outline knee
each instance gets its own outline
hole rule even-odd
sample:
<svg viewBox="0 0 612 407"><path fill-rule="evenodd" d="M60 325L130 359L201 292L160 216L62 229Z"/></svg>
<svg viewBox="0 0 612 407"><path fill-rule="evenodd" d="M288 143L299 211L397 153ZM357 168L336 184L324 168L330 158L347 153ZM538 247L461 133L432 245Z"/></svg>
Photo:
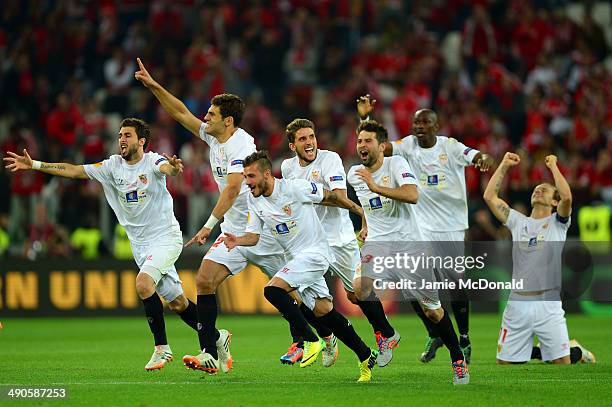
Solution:
<svg viewBox="0 0 612 407"><path fill-rule="evenodd" d="M440 322L444 316L444 312L443 308L440 308L436 309L423 309L424 312L428 319L429 319L436 324Z"/></svg>
<svg viewBox="0 0 612 407"><path fill-rule="evenodd" d="M196 276L196 285L197 291L199 295L206 295L215 293L217 287L216 286L214 276L210 273L203 271L199 271Z"/></svg>
<svg viewBox="0 0 612 407"><path fill-rule="evenodd" d="M354 292L346 291L347 298L351 303L356 304L358 303L358 299L356 293Z"/></svg>
<svg viewBox="0 0 612 407"><path fill-rule="evenodd" d="M183 312L188 306L188 301L184 295L181 295L167 304L170 310L174 312L179 313Z"/></svg>
<svg viewBox="0 0 612 407"><path fill-rule="evenodd" d="M153 295L155 291L155 284L153 279L147 274L142 272L137 275L136 280L136 291L138 295L141 299L146 299Z"/></svg>
<svg viewBox="0 0 612 407"><path fill-rule="evenodd" d="M315 305L313 311L314 315L318 318L319 318L326 315L333 310L333 305L331 301L327 299L318 299L315 301Z"/></svg>

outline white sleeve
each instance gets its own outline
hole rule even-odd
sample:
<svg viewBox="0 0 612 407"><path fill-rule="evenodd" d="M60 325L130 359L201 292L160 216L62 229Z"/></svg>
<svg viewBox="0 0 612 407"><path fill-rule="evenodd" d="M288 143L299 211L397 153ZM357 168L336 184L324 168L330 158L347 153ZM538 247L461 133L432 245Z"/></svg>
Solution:
<svg viewBox="0 0 612 407"><path fill-rule="evenodd" d="M329 186L329 190L332 191L335 189L347 190L346 181L346 175L342 161L340 157L337 153L333 153L329 155L329 159L325 161L322 167L322 175L325 181Z"/></svg>
<svg viewBox="0 0 612 407"><path fill-rule="evenodd" d="M288 168L290 160L291 159L286 159L282 161L281 166L281 174L282 178L287 178L288 176L288 172L289 172Z"/></svg>
<svg viewBox="0 0 612 407"><path fill-rule="evenodd" d="M474 158L479 152L478 150L468 147L454 138L448 138L448 150L450 154L454 159L458 163L463 166L467 166L471 165Z"/></svg>
<svg viewBox="0 0 612 407"><path fill-rule="evenodd" d="M261 235L263 224L263 220L257 215L256 211L249 206L247 213L247 223L245 231L247 233L251 233Z"/></svg>
<svg viewBox="0 0 612 407"><path fill-rule="evenodd" d="M110 178L112 164L110 158L94 164L87 164L83 165L84 170L88 177L97 181L104 184L108 183Z"/></svg>
<svg viewBox="0 0 612 407"><path fill-rule="evenodd" d="M395 156L390 158L392 159L390 167L391 173L392 178L398 186L407 185L417 185L417 181L415 176L408 163L404 157L400 156Z"/></svg>
<svg viewBox="0 0 612 407"><path fill-rule="evenodd" d="M233 140L229 139L232 141L227 144L225 152L227 159L227 174L236 173L243 173L244 169L244 159L250 154L255 151L254 144L252 150L252 151L246 146L242 144L237 140Z"/></svg>
<svg viewBox="0 0 612 407"><path fill-rule="evenodd" d="M322 185L302 179L296 179L292 180L287 180L291 189L293 195L297 201L307 203L319 203L323 200L324 196L323 189Z"/></svg>
<svg viewBox="0 0 612 407"><path fill-rule="evenodd" d="M523 218L526 216L522 214L515 210L511 208L510 209L506 222L504 224L512 233L514 235L515 230L517 227L518 222Z"/></svg>
<svg viewBox="0 0 612 407"><path fill-rule="evenodd" d="M203 122L202 121L199 131L199 137L209 145L209 147L212 146L213 140L214 138L205 132L205 125L207 125Z"/></svg>
<svg viewBox="0 0 612 407"><path fill-rule="evenodd" d="M151 152L153 163L154 172L159 175L165 176L165 175L160 169L161 166L168 163L168 160L163 156L157 153L155 153Z"/></svg>

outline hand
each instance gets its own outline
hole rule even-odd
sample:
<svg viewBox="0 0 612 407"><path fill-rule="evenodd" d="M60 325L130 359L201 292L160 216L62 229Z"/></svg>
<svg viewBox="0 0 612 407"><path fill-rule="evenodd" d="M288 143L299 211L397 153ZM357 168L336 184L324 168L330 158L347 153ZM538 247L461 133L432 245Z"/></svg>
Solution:
<svg viewBox="0 0 612 407"><path fill-rule="evenodd" d="M493 157L488 154L480 154L479 158L478 159L475 164L475 168L479 168L481 172L486 172L493 166L494 162L494 161Z"/></svg>
<svg viewBox="0 0 612 407"><path fill-rule="evenodd" d="M360 179L364 181L370 190L372 192L376 193L378 185L375 182L373 178L371 173L366 169L365 168L361 168L356 170L356 174Z"/></svg>
<svg viewBox="0 0 612 407"><path fill-rule="evenodd" d="M371 100L369 94L359 97L357 100L357 109L359 117L363 120L370 115L371 112L373 111L376 100Z"/></svg>
<svg viewBox="0 0 612 407"><path fill-rule="evenodd" d="M174 155L171 157L164 153L162 155L168 160L168 164L172 166L175 170L175 174L184 172L183 171L184 167L182 163L182 160L178 158Z"/></svg>
<svg viewBox="0 0 612 407"><path fill-rule="evenodd" d="M225 242L224 243L228 249L228 251L230 251L237 246L237 237L234 235L230 233L224 233L224 236L220 237L219 240L223 242Z"/></svg>
<svg viewBox="0 0 612 407"><path fill-rule="evenodd" d="M200 246L204 244L209 236L212 230L206 227L202 227L191 240L188 241L185 245L185 247L189 247L191 245L195 242L197 242Z"/></svg>
<svg viewBox="0 0 612 407"><path fill-rule="evenodd" d="M360 244L363 244L365 241L367 237L368 231L368 229L366 225L364 225L358 233L357 235L357 239Z"/></svg>
<svg viewBox="0 0 612 407"><path fill-rule="evenodd" d="M545 163L547 167L551 170L557 168L557 157L554 155L549 155L545 157Z"/></svg>
<svg viewBox="0 0 612 407"><path fill-rule="evenodd" d="M151 85L155 83L155 82L146 69L140 59L141 58L137 58L137 62L139 66L139 70L135 72L135 79L141 82L145 87L149 87Z"/></svg>
<svg viewBox="0 0 612 407"><path fill-rule="evenodd" d="M3 160L8 164L4 167L12 172L15 172L19 170L27 170L32 168L32 160L28 153L26 149L23 150L24 155L22 156L16 154L8 150L7 153L10 157L4 157Z"/></svg>
<svg viewBox="0 0 612 407"><path fill-rule="evenodd" d="M510 167L515 166L519 164L521 160L519 155L516 154L511 152L506 152L504 156L501 164Z"/></svg>

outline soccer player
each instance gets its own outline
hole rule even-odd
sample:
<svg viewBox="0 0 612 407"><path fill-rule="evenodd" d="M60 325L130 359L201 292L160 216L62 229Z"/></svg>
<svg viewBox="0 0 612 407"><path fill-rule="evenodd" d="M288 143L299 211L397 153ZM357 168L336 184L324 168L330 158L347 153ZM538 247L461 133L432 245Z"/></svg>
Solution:
<svg viewBox="0 0 612 407"><path fill-rule="evenodd" d="M517 280L523 279L523 289L512 291L503 315L497 351L497 364L525 363L531 359L539 359L556 364L566 364L579 362L595 362L594 355L575 341L570 341L560 295L563 245L570 225L572 198L572 193L569 185L557 166L557 157L551 154L545 158L545 163L554 178L555 185L543 183L534 187L531 197L532 210L530 216L526 216L509 207L507 203L499 197L499 191L505 175L510 168L520 163L520 158L516 153L507 152L488 184L484 193L484 199L496 218L511 231L513 242L512 258L513 262L512 279ZM533 347L534 334L538 337L540 343L539 347Z"/></svg>
<svg viewBox="0 0 612 407"><path fill-rule="evenodd" d="M427 252L417 220L414 205L419 197L417 182L407 161L401 156L383 157L388 141L387 130L377 122L368 120L361 123L357 130L357 153L363 164L351 167L348 174L348 181L354 188L367 218L368 232L366 243L362 249L362 266L358 276L360 280L360 287L355 287L356 291L361 291L361 295L368 296L374 287L374 279L379 280L378 275L371 273L372 261L384 254L391 258L398 254L407 253L413 258L423 252ZM431 320L444 344L449 350L452 362L454 384L469 384L469 372L450 318L439 302L437 290L420 286L425 282L433 282L433 268L419 267L398 277L415 283L415 287L403 291L404 295L408 294L417 300L425 315ZM396 245L400 246L398 251Z"/></svg>
<svg viewBox="0 0 612 407"><path fill-rule="evenodd" d="M237 95L223 94L214 97L203 121L194 116L180 100L176 98L151 77L141 61L137 59L139 68L134 77L150 90L169 114L185 128L208 144L210 148L210 160L214 178L219 188L220 196L209 218L197 234L187 242L186 246L196 243L203 246L217 222L222 218L221 229L222 233L205 255L196 276L198 328L199 343L201 351L198 355L185 355L183 361L188 368L205 371L212 374L218 372L219 368L226 373L232 368L233 360L229 348L231 335L226 329L216 330L217 309L216 289L227 277L238 274L250 263L258 266L271 277L285 262L283 251L269 232L262 234L259 244L252 248L243 248L229 252L221 243L226 233L242 234L246 225L248 189L244 183L243 170L244 157L256 150L253 138L239 126L245 110L244 102Z"/></svg>
<svg viewBox="0 0 612 407"><path fill-rule="evenodd" d="M490 155L466 146L455 139L439 135L439 125L436 113L428 108L415 112L413 123L414 135L409 135L394 143L386 143L385 156L398 155L404 157L414 171L420 186L420 197L415 209L424 240L432 243L434 255L460 257L464 255L464 244L468 222L468 218L465 167L473 165L483 172L488 171L494 161ZM469 337L469 302L465 290L452 290L450 294L452 299L451 305L460 335L460 345L465 355L466 362L470 364L472 349ZM420 359L423 363L431 362L442 343L433 323L424 315L418 303L414 301L412 305L427 329L429 336ZM358 114L363 121L372 112L375 102L366 95L358 99ZM457 282L464 275L452 269L439 270L442 278Z"/></svg>
<svg viewBox="0 0 612 407"><path fill-rule="evenodd" d="M289 260L284 267L277 272L264 289L265 298L275 306L304 339L304 361L312 361L325 344L310 328L297 305L289 293L296 290L304 304L313 311L314 315L358 356L360 371L359 382L369 381L378 352L368 348L358 335L348 320L333 308L332 299L323 276L334 261L334 255L329 245L313 204L318 203L330 203L336 201L335 193L323 190L322 185L302 179L275 179L271 174L272 169L270 159L265 151L258 151L246 157L244 164L244 174L251 193L248 198L249 218L245 233L240 237L227 233L223 239L227 248L231 250L241 246L253 246L257 243L264 230L269 230L288 254Z"/></svg>
<svg viewBox="0 0 612 407"><path fill-rule="evenodd" d="M401 336L390 324L385 315L382 304L373 291L367 296L363 296L352 287L355 271L360 265L360 251L347 208L363 217L363 209L348 198L346 190L346 176L340 156L335 152L318 149L314 123L306 119L295 119L285 128L290 148L296 154L294 158L283 160L281 167L282 177L286 179L303 179L322 185L324 189L334 192L338 199L342 201L344 208L320 205L316 207L317 214L326 231L326 237L336 259L330 266L331 273L341 279L349 300L359 306L368 319L374 330L379 353L377 361L379 367L384 367L391 361L393 349L398 346ZM325 366L325 357L334 354L327 349L333 349L328 339L318 332L321 337L326 340L326 349L323 354ZM303 306L306 318L310 321L307 307Z"/></svg>
<svg viewBox="0 0 612 407"><path fill-rule="evenodd" d="M120 224L125 228L139 272L136 278L136 290L143 303L146 315L155 343L155 351L144 369L151 370L160 369L173 360L173 354L167 340L161 295L168 303L169 308L177 313L195 331L197 323L197 313L195 305L185 297L180 280L174 265L182 250L183 243L181 230L173 212L173 200L166 186L166 175L175 176L183 171L182 161L174 156L160 155L154 152L144 152L151 140L150 128L144 121L134 118L126 118L121 123L118 138L119 154L95 164L75 165L64 163L49 163L32 160L26 150L20 155L11 152L3 159L9 164L5 167L13 171L33 169L52 175L75 179L93 179L101 183L107 201L113 210Z"/></svg>

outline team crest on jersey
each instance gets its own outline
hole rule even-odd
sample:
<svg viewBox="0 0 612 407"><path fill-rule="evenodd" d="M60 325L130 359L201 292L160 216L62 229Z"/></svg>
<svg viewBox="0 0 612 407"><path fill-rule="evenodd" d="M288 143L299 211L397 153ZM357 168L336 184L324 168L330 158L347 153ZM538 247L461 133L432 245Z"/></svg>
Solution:
<svg viewBox="0 0 612 407"><path fill-rule="evenodd" d="M146 185L148 182L148 178L147 180L146 174L141 174L140 176L139 174L139 179L141 182L141 183Z"/></svg>
<svg viewBox="0 0 612 407"><path fill-rule="evenodd" d="M441 164L446 164L448 162L448 158L447 154L443 153L439 155L439 160Z"/></svg>
<svg viewBox="0 0 612 407"><path fill-rule="evenodd" d="M543 225L542 228L543 229L547 229L549 225L548 223L547 223Z"/></svg>
<svg viewBox="0 0 612 407"><path fill-rule="evenodd" d="M318 180L320 177L320 172L318 170L314 170L311 172L311 176L313 180Z"/></svg>
<svg viewBox="0 0 612 407"><path fill-rule="evenodd" d="M282 207L283 212L289 216L291 216L292 212L292 210L290 204L287 204Z"/></svg>
<svg viewBox="0 0 612 407"><path fill-rule="evenodd" d="M388 176L383 176L382 178L382 182L384 186L389 186L390 182L390 177Z"/></svg>

